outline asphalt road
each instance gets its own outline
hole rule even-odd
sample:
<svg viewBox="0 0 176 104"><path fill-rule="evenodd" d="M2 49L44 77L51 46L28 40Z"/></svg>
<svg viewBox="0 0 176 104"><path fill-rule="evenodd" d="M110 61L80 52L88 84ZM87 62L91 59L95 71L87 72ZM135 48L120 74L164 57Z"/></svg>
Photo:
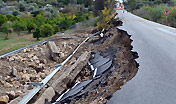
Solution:
<svg viewBox="0 0 176 104"><path fill-rule="evenodd" d="M118 11L119 13L119 17L123 22L123 26L117 28L127 31L132 37L133 42L132 44L134 48L133 50L138 52L139 56L139 60L138 58L137 61L140 65L137 75L130 81L125 84L122 88L122 89L116 92L108 103L109 104L176 104L176 29L159 24L149 21L146 20L126 12L122 14L122 11Z"/></svg>

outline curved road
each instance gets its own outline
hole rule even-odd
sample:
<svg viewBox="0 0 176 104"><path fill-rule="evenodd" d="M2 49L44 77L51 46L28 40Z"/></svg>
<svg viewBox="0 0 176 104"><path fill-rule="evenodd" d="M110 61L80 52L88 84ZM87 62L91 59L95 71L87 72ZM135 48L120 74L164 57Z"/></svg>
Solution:
<svg viewBox="0 0 176 104"><path fill-rule="evenodd" d="M118 11L119 13L119 17L123 22L123 26L117 28L127 31L132 37L133 42L132 44L134 48L133 50L138 52L139 56L139 60L138 58L137 61L140 65L137 75L130 81L125 84L122 88L122 89L116 92L108 103L109 104L176 104L176 29L146 20L127 12L123 13L121 12L123 11Z"/></svg>

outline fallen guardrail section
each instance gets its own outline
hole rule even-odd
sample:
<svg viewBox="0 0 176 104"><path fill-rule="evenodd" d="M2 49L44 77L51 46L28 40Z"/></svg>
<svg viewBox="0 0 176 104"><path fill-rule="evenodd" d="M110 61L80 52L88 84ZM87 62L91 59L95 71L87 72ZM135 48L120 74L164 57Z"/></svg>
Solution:
<svg viewBox="0 0 176 104"><path fill-rule="evenodd" d="M72 53L72 54L69 55L59 66L60 67L58 67L51 73L43 80L41 81L39 85L35 86L23 99L17 104L25 104L29 102L40 89L44 87L49 80L56 74L59 70L60 69L64 66L62 65L65 65L70 59L78 50L90 37L94 36L99 34L101 32L97 32L97 33L92 34L87 37L82 43L80 43ZM40 44L46 43L48 41L43 41L45 42L41 42ZM50 39L49 41L51 41Z"/></svg>

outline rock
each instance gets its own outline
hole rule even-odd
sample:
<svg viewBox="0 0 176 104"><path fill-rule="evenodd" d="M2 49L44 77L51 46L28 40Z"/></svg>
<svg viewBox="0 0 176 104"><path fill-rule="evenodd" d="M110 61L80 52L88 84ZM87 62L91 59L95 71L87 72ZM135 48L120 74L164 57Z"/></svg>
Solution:
<svg viewBox="0 0 176 104"><path fill-rule="evenodd" d="M10 92L6 92L6 93L11 101L12 100L16 97L14 96L16 96L14 91L8 91Z"/></svg>
<svg viewBox="0 0 176 104"><path fill-rule="evenodd" d="M24 85L22 91L23 92L27 92L28 90L29 85Z"/></svg>
<svg viewBox="0 0 176 104"><path fill-rule="evenodd" d="M38 64L41 62L39 60L35 60L35 63Z"/></svg>
<svg viewBox="0 0 176 104"><path fill-rule="evenodd" d="M61 58L65 57L65 54L62 52L60 52L60 56Z"/></svg>
<svg viewBox="0 0 176 104"><path fill-rule="evenodd" d="M32 90L34 87L35 86L29 85L27 88L27 90Z"/></svg>
<svg viewBox="0 0 176 104"><path fill-rule="evenodd" d="M7 82L3 85L8 88L12 88L13 86L13 85Z"/></svg>
<svg viewBox="0 0 176 104"><path fill-rule="evenodd" d="M10 57L9 60L10 61L14 61L15 60L14 57Z"/></svg>
<svg viewBox="0 0 176 104"><path fill-rule="evenodd" d="M36 51L38 51L39 48L37 47L39 46L35 46L34 49Z"/></svg>
<svg viewBox="0 0 176 104"><path fill-rule="evenodd" d="M36 82L37 77L35 76L31 76L30 78L31 82Z"/></svg>
<svg viewBox="0 0 176 104"><path fill-rule="evenodd" d="M20 57L13 56L9 58L9 62L10 61L18 60L19 58Z"/></svg>
<svg viewBox="0 0 176 104"><path fill-rule="evenodd" d="M66 42L62 42L63 48L66 48L67 47L67 43Z"/></svg>
<svg viewBox="0 0 176 104"><path fill-rule="evenodd" d="M28 48L27 47L26 52L30 52L31 50L32 49Z"/></svg>
<svg viewBox="0 0 176 104"><path fill-rule="evenodd" d="M2 80L0 80L0 84L5 85L6 82Z"/></svg>
<svg viewBox="0 0 176 104"><path fill-rule="evenodd" d="M32 58L34 55L34 53L32 53L27 56L30 58Z"/></svg>
<svg viewBox="0 0 176 104"><path fill-rule="evenodd" d="M20 86L20 82L18 81L13 81L13 85L17 88Z"/></svg>
<svg viewBox="0 0 176 104"><path fill-rule="evenodd" d="M15 93L16 97L21 96L22 95L22 91L21 90L17 90Z"/></svg>
<svg viewBox="0 0 176 104"><path fill-rule="evenodd" d="M46 44L48 44L50 56L54 61L58 61L59 60L59 56L60 52L57 47L55 43L52 41L50 41Z"/></svg>
<svg viewBox="0 0 176 104"><path fill-rule="evenodd" d="M45 99L48 99L49 103L55 95L55 92L53 88L51 87L49 87L49 89L48 87L40 97L34 104L45 104Z"/></svg>
<svg viewBox="0 0 176 104"><path fill-rule="evenodd" d="M45 73L41 73L40 76L43 80L46 76L46 74Z"/></svg>
<svg viewBox="0 0 176 104"><path fill-rule="evenodd" d="M20 60L20 62L23 58L21 56L17 56L17 60Z"/></svg>
<svg viewBox="0 0 176 104"><path fill-rule="evenodd" d="M37 74L36 70L28 69L27 72L28 74L35 75Z"/></svg>
<svg viewBox="0 0 176 104"><path fill-rule="evenodd" d="M42 69L46 66L44 64L40 63L38 67L38 68Z"/></svg>
<svg viewBox="0 0 176 104"><path fill-rule="evenodd" d="M27 65L30 67L35 67L36 65L36 63L34 62L32 62Z"/></svg>
<svg viewBox="0 0 176 104"><path fill-rule="evenodd" d="M25 48L23 51L25 54L27 52Z"/></svg>
<svg viewBox="0 0 176 104"><path fill-rule="evenodd" d="M41 53L44 54L45 54L45 52L43 48L40 48ZM45 47L46 49L46 44Z"/></svg>
<svg viewBox="0 0 176 104"><path fill-rule="evenodd" d="M5 76L5 81L10 82L11 82L11 78L12 77L8 76L6 78Z"/></svg>
<svg viewBox="0 0 176 104"><path fill-rule="evenodd" d="M39 58L36 56L33 57L34 60L38 60Z"/></svg>
<svg viewBox="0 0 176 104"><path fill-rule="evenodd" d="M20 60L21 62L29 60L26 58L21 58Z"/></svg>
<svg viewBox="0 0 176 104"><path fill-rule="evenodd" d="M23 72L21 72L17 73L21 76L23 75Z"/></svg>
<svg viewBox="0 0 176 104"><path fill-rule="evenodd" d="M22 76L22 80L26 82L31 80L30 79L30 78L28 74L23 74Z"/></svg>
<svg viewBox="0 0 176 104"><path fill-rule="evenodd" d="M46 76L50 74L50 71L48 70L44 70L44 72Z"/></svg>
<svg viewBox="0 0 176 104"><path fill-rule="evenodd" d="M27 48L22 51L25 52L23 53L30 52L30 48Z"/></svg>
<svg viewBox="0 0 176 104"><path fill-rule="evenodd" d="M18 72L17 71L14 67L11 69L11 75L14 77L16 77Z"/></svg>
<svg viewBox="0 0 176 104"><path fill-rule="evenodd" d="M0 104L8 104L9 100L9 98L6 94L5 96L1 96L0 99Z"/></svg>
<svg viewBox="0 0 176 104"><path fill-rule="evenodd" d="M42 80L39 76L37 79L37 82L41 82Z"/></svg>
<svg viewBox="0 0 176 104"><path fill-rule="evenodd" d="M25 68L23 71L24 74L27 74L27 72Z"/></svg>
<svg viewBox="0 0 176 104"><path fill-rule="evenodd" d="M40 62L44 64L47 64L47 60L45 59L41 59Z"/></svg>

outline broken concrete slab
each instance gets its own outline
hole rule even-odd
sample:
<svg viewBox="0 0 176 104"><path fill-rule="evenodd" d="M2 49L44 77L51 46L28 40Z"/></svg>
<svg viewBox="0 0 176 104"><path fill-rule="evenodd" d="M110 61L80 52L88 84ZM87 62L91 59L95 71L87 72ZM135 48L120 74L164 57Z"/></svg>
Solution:
<svg viewBox="0 0 176 104"><path fill-rule="evenodd" d="M82 64L88 60L88 53L87 51L83 53L71 67L65 70L61 76L60 75L58 79L57 77L57 80L51 85L58 94L62 94L67 88L67 84L73 81L78 74L79 74L82 69L83 68L80 68L85 66L80 64ZM85 64L87 64L86 62Z"/></svg>
<svg viewBox="0 0 176 104"><path fill-rule="evenodd" d="M49 48L50 53L50 57L54 60L57 61L59 56L60 52L57 47L55 43L53 42L55 41L50 41L47 43Z"/></svg>
<svg viewBox="0 0 176 104"><path fill-rule="evenodd" d="M53 97L54 95L55 97L55 92L53 88L51 87L49 87L49 89L48 87L40 97L34 104L45 104L45 99L48 99L48 101L51 101Z"/></svg>

